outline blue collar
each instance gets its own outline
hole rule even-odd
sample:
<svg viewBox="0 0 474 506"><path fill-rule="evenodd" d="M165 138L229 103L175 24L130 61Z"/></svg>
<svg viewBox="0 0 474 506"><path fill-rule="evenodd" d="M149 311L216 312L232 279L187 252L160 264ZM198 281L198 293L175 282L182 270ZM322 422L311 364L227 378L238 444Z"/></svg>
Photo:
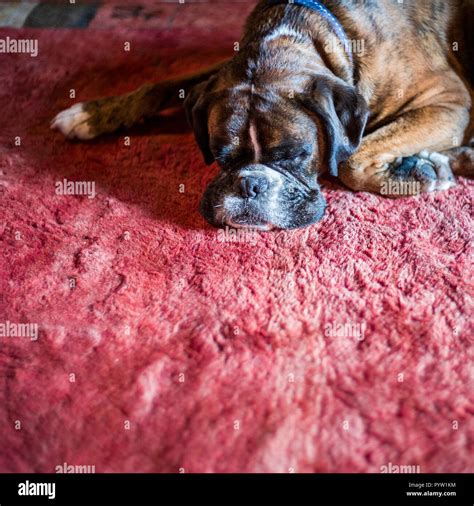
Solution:
<svg viewBox="0 0 474 506"><path fill-rule="evenodd" d="M352 57L349 40L342 26L338 20L326 6L316 0L267 0L269 5L277 5L282 4L303 6L308 8L321 14L331 27L341 42L352 64Z"/></svg>

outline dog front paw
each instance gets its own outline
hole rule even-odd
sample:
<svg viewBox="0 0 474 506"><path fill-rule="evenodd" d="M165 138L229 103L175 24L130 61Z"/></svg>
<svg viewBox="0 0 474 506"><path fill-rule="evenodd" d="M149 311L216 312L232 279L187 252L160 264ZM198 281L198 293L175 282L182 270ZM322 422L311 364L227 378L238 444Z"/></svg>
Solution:
<svg viewBox="0 0 474 506"><path fill-rule="evenodd" d="M51 121L51 128L59 130L65 136L70 139L76 138L82 140L88 140L96 137L91 126L89 121L91 117L89 113L85 111L83 103L78 103L71 107L61 112Z"/></svg>
<svg viewBox="0 0 474 506"><path fill-rule="evenodd" d="M449 158L442 154L435 152L422 151L416 155L397 159L388 165L387 169L388 173L381 189L381 193L390 196L404 196L417 195L422 193L448 189L456 185L455 179L449 164Z"/></svg>

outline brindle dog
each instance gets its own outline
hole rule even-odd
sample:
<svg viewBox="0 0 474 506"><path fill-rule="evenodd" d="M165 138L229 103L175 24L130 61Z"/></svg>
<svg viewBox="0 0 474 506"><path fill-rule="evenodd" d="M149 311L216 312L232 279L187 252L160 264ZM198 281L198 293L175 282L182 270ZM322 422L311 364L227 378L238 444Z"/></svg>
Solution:
<svg viewBox="0 0 474 506"><path fill-rule="evenodd" d="M162 110L180 104L179 90L186 90L184 105L206 163L217 161L221 170L205 191L201 206L202 214L215 226L254 227L262 229L301 227L320 220L326 206L316 178L323 172L336 176L353 190L374 192L393 197L447 189L455 185L453 174L472 175L474 165L472 104L473 92L474 4L472 0L323 0L345 31L346 42L328 16L313 8L264 0L259 3L247 21L239 52L230 60L194 75L147 85L128 95L102 99L76 105L56 117L52 124L70 138L89 139L159 114Z"/></svg>

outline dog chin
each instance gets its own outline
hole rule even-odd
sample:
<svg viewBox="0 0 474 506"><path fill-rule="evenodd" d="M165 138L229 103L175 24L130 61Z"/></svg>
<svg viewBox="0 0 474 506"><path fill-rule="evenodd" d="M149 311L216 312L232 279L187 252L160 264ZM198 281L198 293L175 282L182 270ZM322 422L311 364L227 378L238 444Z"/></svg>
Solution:
<svg viewBox="0 0 474 506"><path fill-rule="evenodd" d="M252 202L247 202L239 196L231 193L224 196L221 201L221 207L217 209L217 215L218 221L233 228L238 228L253 229L263 231L269 231L276 227L272 222L271 215L265 207L258 203Z"/></svg>
<svg viewBox="0 0 474 506"><path fill-rule="evenodd" d="M225 227L253 229L263 231L268 231L276 229L289 229L300 228L316 222L322 218L326 206L325 201L321 194L315 200L303 202L303 205L295 209L286 209L283 202L279 202L276 195L269 195L264 202L247 201L243 199L233 191L231 186L224 190L214 185L209 185L205 192L201 201L200 210L202 215L210 224L219 228Z"/></svg>

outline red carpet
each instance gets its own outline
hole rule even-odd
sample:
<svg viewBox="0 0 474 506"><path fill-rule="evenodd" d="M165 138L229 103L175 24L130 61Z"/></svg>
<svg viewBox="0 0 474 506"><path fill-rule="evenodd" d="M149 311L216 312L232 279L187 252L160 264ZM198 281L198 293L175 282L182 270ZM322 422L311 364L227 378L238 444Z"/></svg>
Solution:
<svg viewBox="0 0 474 506"><path fill-rule="evenodd" d="M231 54L245 8L236 7L234 19L229 10L229 28L204 28L179 22L175 29L130 31L114 26L109 30L1 30L0 37L39 37L39 56L2 54L0 72L1 139L0 146L1 249L0 322L38 324L39 338L0 336L0 471L54 472L58 464L94 465L97 472L253 472L379 472L388 466L419 466L421 472L473 472L472 333L467 319L473 308L467 294L471 277L469 251L472 186L464 178L449 192L396 201L368 194L355 194L327 183L328 214L320 224L300 231L259 234L234 243L204 222L197 210L202 191L216 169L206 169L182 114L130 132L131 146L125 146L123 135L85 144L67 142L49 127L49 119L74 102L133 89L142 83L196 69ZM95 182L96 198L55 194L55 184L64 180ZM123 52L123 41L131 42L131 52ZM69 89L76 89L76 99L69 99Z"/></svg>

